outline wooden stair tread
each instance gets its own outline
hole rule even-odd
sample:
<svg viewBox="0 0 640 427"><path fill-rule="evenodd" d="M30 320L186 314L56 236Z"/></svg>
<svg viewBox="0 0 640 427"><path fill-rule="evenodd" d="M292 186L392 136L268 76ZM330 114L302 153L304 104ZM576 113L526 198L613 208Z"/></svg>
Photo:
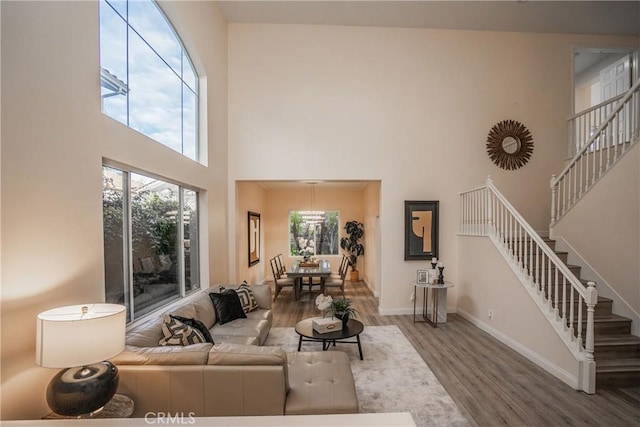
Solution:
<svg viewBox="0 0 640 427"><path fill-rule="evenodd" d="M594 321L597 322L603 323L612 322L629 322L633 321L629 318L622 316L621 316L614 314L608 314L606 315L595 315L594 317ZM583 312L583 317L586 321L586 319Z"/></svg>
<svg viewBox="0 0 640 427"><path fill-rule="evenodd" d="M596 369L598 373L606 372L627 371L640 372L640 358L632 358L628 359L615 359L596 361Z"/></svg>
<svg viewBox="0 0 640 427"><path fill-rule="evenodd" d="M628 345L640 345L640 337L624 334L626 335L596 335L594 338L594 346L605 346Z"/></svg>

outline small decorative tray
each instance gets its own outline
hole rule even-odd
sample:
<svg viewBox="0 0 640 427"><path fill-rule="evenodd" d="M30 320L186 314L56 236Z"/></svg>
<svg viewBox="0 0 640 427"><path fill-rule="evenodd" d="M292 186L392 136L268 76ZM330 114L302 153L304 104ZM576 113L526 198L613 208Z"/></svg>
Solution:
<svg viewBox="0 0 640 427"><path fill-rule="evenodd" d="M319 267L319 263L315 262L299 262L299 267Z"/></svg>

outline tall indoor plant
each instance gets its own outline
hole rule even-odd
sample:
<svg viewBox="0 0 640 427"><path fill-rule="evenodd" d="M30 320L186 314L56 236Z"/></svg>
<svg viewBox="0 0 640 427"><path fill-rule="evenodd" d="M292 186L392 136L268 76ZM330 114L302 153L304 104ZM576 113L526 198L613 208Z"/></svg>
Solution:
<svg viewBox="0 0 640 427"><path fill-rule="evenodd" d="M349 257L349 261L351 266L351 272L350 281L354 282L359 280L357 266L357 261L358 257L364 254L364 246L360 241L364 234L364 225L357 221L350 221L345 224L344 229L346 230L347 236L343 236L340 241L341 248L347 252Z"/></svg>

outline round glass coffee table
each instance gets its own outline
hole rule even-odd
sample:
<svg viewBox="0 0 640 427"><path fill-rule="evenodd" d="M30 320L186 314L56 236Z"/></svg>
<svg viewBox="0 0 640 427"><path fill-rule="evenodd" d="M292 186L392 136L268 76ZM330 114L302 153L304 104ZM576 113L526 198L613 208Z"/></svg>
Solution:
<svg viewBox="0 0 640 427"><path fill-rule="evenodd" d="M310 342L322 342L323 351L327 350L331 344L336 345L336 342L345 343L357 344L360 358L363 361L363 354L360 339L360 335L364 329L364 325L359 321L353 319L349 319L348 323L343 329L326 333L319 333L313 329L313 323L314 318L309 318L301 321L296 324L295 329L296 333L300 336L298 346L300 352L303 341ZM355 337L357 341L347 341L347 339Z"/></svg>

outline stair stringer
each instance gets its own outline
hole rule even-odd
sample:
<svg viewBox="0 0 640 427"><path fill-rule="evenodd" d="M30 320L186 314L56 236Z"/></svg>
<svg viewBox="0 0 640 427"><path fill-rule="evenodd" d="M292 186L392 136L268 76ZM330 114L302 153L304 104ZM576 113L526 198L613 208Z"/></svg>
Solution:
<svg viewBox="0 0 640 427"><path fill-rule="evenodd" d="M571 264L581 266L581 278L593 281L597 283L598 295L613 300L613 304L612 313L632 319L631 330L631 335L640 336L640 313L633 309L627 301L596 271L564 237L552 233L552 239L556 241L556 248L568 252L568 262Z"/></svg>
<svg viewBox="0 0 640 427"><path fill-rule="evenodd" d="M587 353L584 349L582 339L577 338L573 328L568 326L559 314L558 309L553 307L551 301L545 297L543 292L541 292L522 266L517 262L507 246L502 241L497 238L497 234L490 230L487 235L525 289L548 322L550 326L554 329L567 348L579 363L579 371L577 388L589 394L595 394L596 374L596 363L592 356Z"/></svg>

